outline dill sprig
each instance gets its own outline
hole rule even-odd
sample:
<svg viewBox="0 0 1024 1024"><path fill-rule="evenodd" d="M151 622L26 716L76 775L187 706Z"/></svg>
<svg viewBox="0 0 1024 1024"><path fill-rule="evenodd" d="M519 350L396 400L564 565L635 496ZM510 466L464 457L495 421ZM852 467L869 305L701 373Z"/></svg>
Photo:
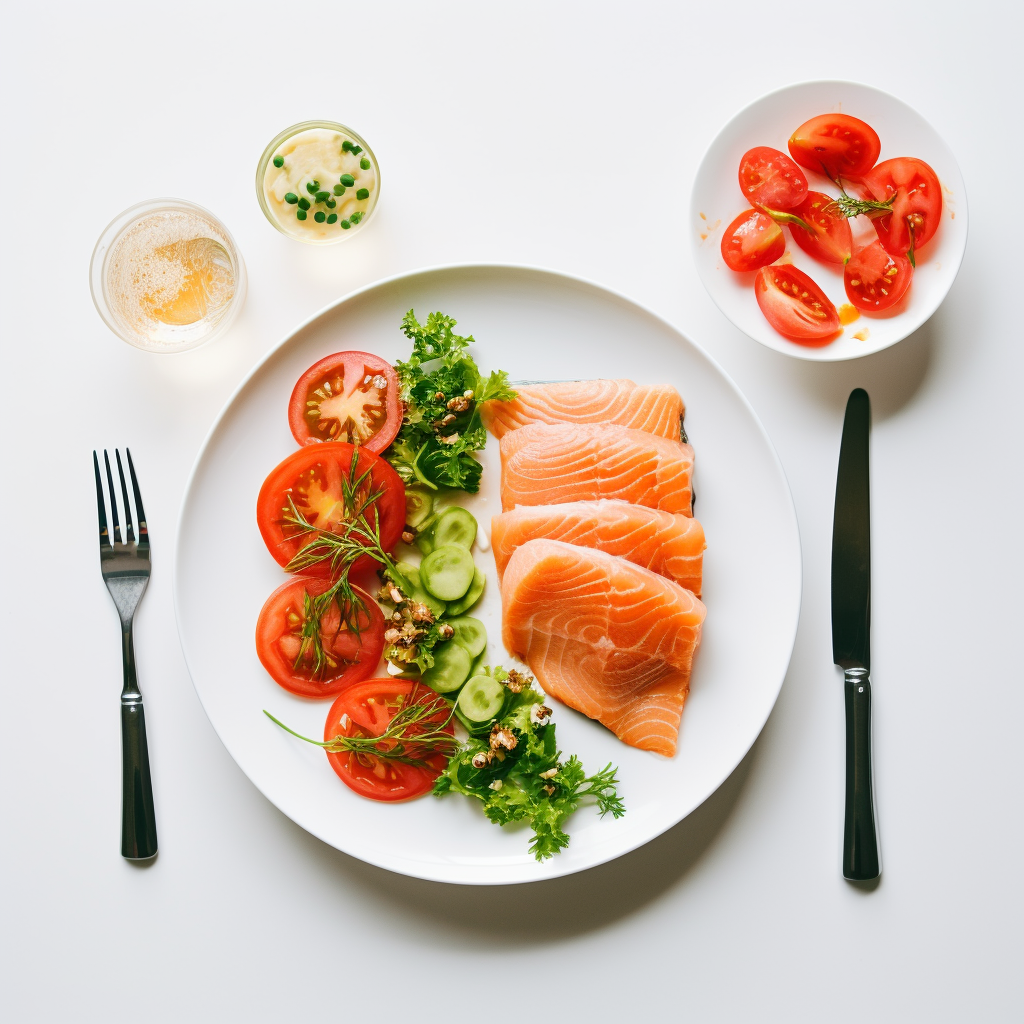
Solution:
<svg viewBox="0 0 1024 1024"><path fill-rule="evenodd" d="M895 193L886 200L882 201L859 199L848 194L840 177L833 178L823 167L824 173L840 191L840 196L833 200L829 207L835 207L842 216L848 219L861 215L875 217L892 212L892 206L896 197Z"/></svg>

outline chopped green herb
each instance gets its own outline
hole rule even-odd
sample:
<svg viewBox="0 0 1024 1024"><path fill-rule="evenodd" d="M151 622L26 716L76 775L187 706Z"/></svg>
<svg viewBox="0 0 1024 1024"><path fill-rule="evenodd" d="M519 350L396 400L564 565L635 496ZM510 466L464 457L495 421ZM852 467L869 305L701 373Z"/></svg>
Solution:
<svg viewBox="0 0 1024 1024"><path fill-rule="evenodd" d="M310 194L314 196L318 189L319 183L314 181L306 183L306 191Z"/></svg>
<svg viewBox="0 0 1024 1024"><path fill-rule="evenodd" d="M285 196L285 201L289 204L294 205L298 203L298 197L295 193L289 192Z"/></svg>
<svg viewBox="0 0 1024 1024"><path fill-rule="evenodd" d="M351 151L353 155L357 155L362 151L362 147L356 145L351 146Z"/></svg>
<svg viewBox="0 0 1024 1024"><path fill-rule="evenodd" d="M315 198L318 203L326 201L329 197L330 193L323 191L318 191Z"/></svg>
<svg viewBox="0 0 1024 1024"><path fill-rule="evenodd" d="M279 155L275 155L273 158L273 163L275 167L279 168L283 166L284 162L283 156Z"/></svg>
<svg viewBox="0 0 1024 1024"><path fill-rule="evenodd" d="M330 209L336 208L336 200L332 198L327 198L324 204Z"/></svg>
<svg viewBox="0 0 1024 1024"><path fill-rule="evenodd" d="M350 221L346 219L340 220L340 226L344 229L348 230L351 226Z"/></svg>
<svg viewBox="0 0 1024 1024"><path fill-rule="evenodd" d="M342 184L336 184L333 188L334 196L340 196L344 194L347 188Z"/></svg>
<svg viewBox="0 0 1024 1024"><path fill-rule="evenodd" d="M314 215L314 220L318 223L323 223L326 218L326 214L322 211L317 211Z"/></svg>
<svg viewBox="0 0 1024 1024"><path fill-rule="evenodd" d="M340 183L345 186L349 187L355 184L355 180L352 175L347 173L341 175L340 179Z"/></svg>
<svg viewBox="0 0 1024 1024"><path fill-rule="evenodd" d="M329 224L333 224L337 222L338 217L336 213L332 213L327 216L326 221Z"/></svg>
<svg viewBox="0 0 1024 1024"><path fill-rule="evenodd" d="M310 204L309 200L304 197L298 199L298 205L301 210L305 211L310 208Z"/></svg>
<svg viewBox="0 0 1024 1024"><path fill-rule="evenodd" d="M342 150L345 152L351 151L353 146L352 142L346 139L342 143Z"/></svg>
<svg viewBox="0 0 1024 1024"><path fill-rule="evenodd" d="M360 222L364 215L362 211L357 211L351 215L350 219L353 224L357 224Z"/></svg>
<svg viewBox="0 0 1024 1024"><path fill-rule="evenodd" d="M305 210L301 208L297 210L296 215L297 219L304 222L307 218L307 214Z"/></svg>
<svg viewBox="0 0 1024 1024"><path fill-rule="evenodd" d="M366 188L360 188L356 193L356 198L360 200L368 199L369 195L369 190Z"/></svg>
<svg viewBox="0 0 1024 1024"><path fill-rule="evenodd" d="M371 164L368 158L364 157L360 161L360 165L361 169L366 170L370 169Z"/></svg>

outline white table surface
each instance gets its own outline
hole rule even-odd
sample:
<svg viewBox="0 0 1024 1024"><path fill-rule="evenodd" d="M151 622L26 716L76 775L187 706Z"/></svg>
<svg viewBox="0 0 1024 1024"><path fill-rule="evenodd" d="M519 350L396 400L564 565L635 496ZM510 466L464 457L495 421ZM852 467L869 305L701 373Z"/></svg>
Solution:
<svg viewBox="0 0 1024 1024"><path fill-rule="evenodd" d="M0 1017L8 1021L301 1020L326 1011L342 1019L489 1017L503 1009L548 1020L845 1021L1019 1020L1022 687L1018 653L1021 630L1021 367L1019 10L1008 5L946 4L876 9L790 5L771 45L764 4L425 4L103 4L20 5L6 13L3 35L4 195L2 393L5 537L0 943ZM205 432L244 372L299 321L348 290L410 268L480 259L547 265L609 284L666 316L717 358L749 397L777 446L793 489L804 543L804 607L791 670L762 737L718 794L669 833L622 860L577 876L517 889L462 888L414 881L356 862L311 838L263 799L226 754L198 703L180 652L170 601L173 536L185 480ZM709 301L690 261L686 216L689 188L702 151L726 118L761 93L799 79L846 77L887 88L922 111L957 153L970 197L971 237L961 274L943 307L918 333L894 349L857 362L819 366L787 359L742 337ZM134 351L107 332L89 301L86 264L106 221L129 204L164 194L191 198L224 218L245 255L249 301L231 333L208 348L172 358ZM884 877L873 892L842 881L843 704L829 643L829 555L836 463L844 399L859 384L873 396L875 770ZM154 547L155 572L137 621L138 668L146 699L161 853L149 868L121 860L117 619L98 572L90 449L128 444L137 458ZM256 203L252 173L265 142L283 126L313 116L337 117L366 134L382 163L384 192L376 220L356 242L332 248L302 247L270 229ZM840 23L858 45L826 46L813 33Z"/></svg>

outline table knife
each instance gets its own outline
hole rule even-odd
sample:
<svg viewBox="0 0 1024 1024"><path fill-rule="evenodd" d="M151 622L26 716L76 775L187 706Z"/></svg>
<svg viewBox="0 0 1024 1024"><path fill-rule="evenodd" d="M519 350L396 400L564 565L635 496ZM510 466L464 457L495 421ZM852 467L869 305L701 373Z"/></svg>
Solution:
<svg viewBox="0 0 1024 1024"><path fill-rule="evenodd" d="M870 647L870 563L869 437L870 403L868 393L858 388L850 394L845 414L838 469L834 516L831 577L833 654L835 664L843 669L846 719L846 785L843 875L850 880L870 880L880 875L872 792Z"/></svg>

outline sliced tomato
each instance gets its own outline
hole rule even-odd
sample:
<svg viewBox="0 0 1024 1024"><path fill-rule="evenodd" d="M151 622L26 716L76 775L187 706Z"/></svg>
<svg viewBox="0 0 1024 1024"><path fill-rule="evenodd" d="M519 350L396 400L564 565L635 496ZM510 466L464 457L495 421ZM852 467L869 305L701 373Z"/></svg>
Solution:
<svg viewBox="0 0 1024 1024"><path fill-rule="evenodd" d="M257 524L269 551L280 565L287 567L300 550L324 533L337 535L347 533L355 517L361 513L372 527L377 520L381 547L390 553L400 538L405 522L405 491L403 483L391 466L378 455L344 442L327 442L303 447L283 460L266 478L257 499ZM332 567L325 561L299 570L303 575L324 577L332 574ZM356 572L379 564L368 554L352 564L351 571ZM299 514L313 529L306 529L291 522L290 498ZM352 497L354 508L345 495L358 482Z"/></svg>
<svg viewBox="0 0 1024 1024"><path fill-rule="evenodd" d="M795 241L807 253L817 259L830 263L843 264L851 257L853 247L851 230L848 219L839 213L834 200L824 193L809 191L803 201L789 212L807 224L810 231L791 221L787 221Z"/></svg>
<svg viewBox="0 0 1024 1024"><path fill-rule="evenodd" d="M428 716L423 720L436 726L450 719L450 705L427 687L417 681L389 678L369 680L347 688L341 692L330 709L325 726L324 741L329 742L339 736L375 737L381 735L399 710L414 702L439 708L437 712ZM371 753L328 752L327 756L334 770L345 784L363 797L388 802L413 799L428 793L448 761L446 753L412 747L411 751L422 764L408 764ZM421 729L413 726L408 735L412 740ZM455 731L449 721L443 731L450 735ZM395 741L382 741L382 750L389 749Z"/></svg>
<svg viewBox="0 0 1024 1024"><path fill-rule="evenodd" d="M788 148L794 160L805 168L824 173L834 180L841 178L858 180L871 170L879 156L880 142L877 134L866 122L846 114L834 113L816 116L802 124L789 139Z"/></svg>
<svg viewBox="0 0 1024 1024"><path fill-rule="evenodd" d="M893 306L902 299L911 283L914 269L907 257L890 254L879 241L875 241L856 252L844 268L844 285L849 300L858 309L869 312L881 312Z"/></svg>
<svg viewBox="0 0 1024 1024"><path fill-rule="evenodd" d="M347 686L365 679L374 673L383 652L385 623L382 611L368 593L353 587L357 603L351 604L336 596L330 599L314 623L314 601L329 590L329 581L300 578L290 579L270 596L261 610L256 629L257 653L261 662L276 683L295 695L314 698L332 696Z"/></svg>
<svg viewBox="0 0 1024 1024"><path fill-rule="evenodd" d="M726 230L722 240L721 248L723 259L729 268L736 271L752 271L772 263L785 253L785 237L779 225L767 215L756 209L751 209L737 216Z"/></svg>
<svg viewBox="0 0 1024 1024"><path fill-rule="evenodd" d="M761 146L751 149L742 157L739 168L739 184L742 192L752 205L767 210L790 210L801 202L808 189L807 181L801 170L787 155L776 149Z"/></svg>
<svg viewBox="0 0 1024 1024"><path fill-rule="evenodd" d="M938 230L942 209L941 185L933 169L921 159L903 157L887 160L877 165L862 180L868 198L884 201L895 195L891 213L875 218L873 222L878 237L889 253L902 256L925 245Z"/></svg>
<svg viewBox="0 0 1024 1024"><path fill-rule="evenodd" d="M762 312L771 325L784 336L801 343L816 345L826 343L841 328L839 316L833 304L809 276L792 265L785 264L762 268L755 279L755 298Z"/></svg>
<svg viewBox="0 0 1024 1024"><path fill-rule="evenodd" d="M361 446L372 452L381 452L391 443L401 426L402 416L399 381L394 368L382 358L363 351L344 351L327 356L310 367L298 380L291 395L288 412L289 423L293 436L300 445L329 441L344 441Z"/></svg>

